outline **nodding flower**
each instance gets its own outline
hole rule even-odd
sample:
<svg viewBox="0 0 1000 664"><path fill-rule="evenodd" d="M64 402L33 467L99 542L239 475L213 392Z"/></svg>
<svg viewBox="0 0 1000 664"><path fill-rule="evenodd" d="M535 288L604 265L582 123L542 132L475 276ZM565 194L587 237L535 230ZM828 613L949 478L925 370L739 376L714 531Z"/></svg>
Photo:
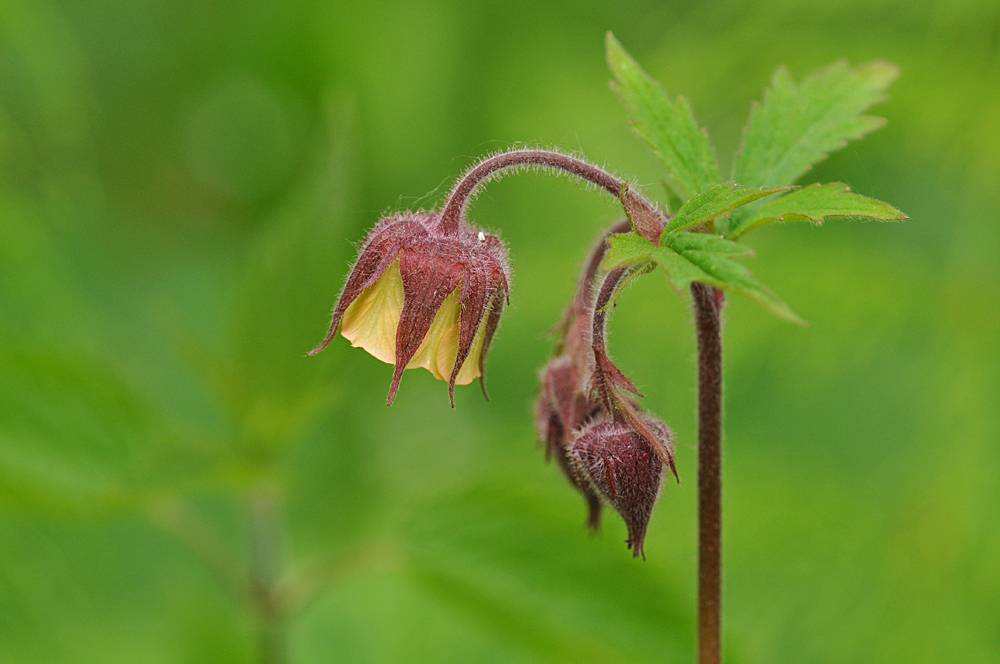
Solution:
<svg viewBox="0 0 1000 664"><path fill-rule="evenodd" d="M449 396L454 407L454 385L467 384L479 376L485 397L484 361L503 309L509 300L510 266L506 248L498 238L469 224L465 210L483 184L506 173L533 168L565 173L595 185L619 200L634 223L651 228L650 237L659 234L666 222L662 214L628 184L602 169L576 157L549 150L517 149L489 156L473 166L456 183L442 209L431 212L405 212L381 220L369 233L333 312L333 318L326 339L308 355L319 353L333 341L339 328L352 345L364 348L377 358L396 365L387 403L394 400L404 369L422 367L449 384Z"/></svg>
<svg viewBox="0 0 1000 664"><path fill-rule="evenodd" d="M378 359L396 365L387 403L394 400L404 369L425 367L437 378L448 382L451 401L454 406L454 385L471 383L477 377L483 382L485 357L509 294L510 270L506 247L496 236L483 232L464 221L451 233L442 229L440 213L408 212L381 220L368 235L333 312L333 318L326 340L308 355L320 352L335 338L338 327L353 346L363 348Z"/></svg>
<svg viewBox="0 0 1000 664"><path fill-rule="evenodd" d="M466 209L482 185L506 173L533 168L564 173L586 181L619 200L628 218L611 229L608 234L632 230L651 242L657 242L669 219L625 181L579 158L547 150L521 149L495 154L477 163L457 181L442 209L432 211L404 212L382 219L369 233L335 306L328 335L309 356L326 349L340 331L352 344L395 366L387 403L392 404L405 369L423 367L448 384L453 407L455 384L467 384L478 377L483 385L485 359L509 295L511 271L506 246L495 236L479 229L467 221ZM607 234L592 254L577 294L558 328L562 335L556 356L543 372L536 422L549 457L555 456L565 474L588 502L590 528L599 528L602 498L622 515L630 533L628 542L636 557L642 555L646 528L661 485L664 467L675 471L672 433L662 422L642 412L630 394L640 396L637 389L606 355L606 324L609 307L637 268L619 268L599 277L599 267L606 248Z"/></svg>

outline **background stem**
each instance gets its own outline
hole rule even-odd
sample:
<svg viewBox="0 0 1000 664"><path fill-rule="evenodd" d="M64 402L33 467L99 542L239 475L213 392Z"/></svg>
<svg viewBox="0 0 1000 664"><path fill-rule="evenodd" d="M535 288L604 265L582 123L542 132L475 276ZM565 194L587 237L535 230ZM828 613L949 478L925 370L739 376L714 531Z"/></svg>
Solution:
<svg viewBox="0 0 1000 664"><path fill-rule="evenodd" d="M721 311L724 300L723 292L706 284L692 283L691 288L694 302L697 333L699 384L698 431L699 551L698 632L699 664L719 664L721 660L721 608L722 544L721 540L722 436L722 362Z"/></svg>
<svg viewBox="0 0 1000 664"><path fill-rule="evenodd" d="M253 493L249 499L252 545L251 597L258 624L260 659L261 664L283 664L286 660L285 627L285 614L282 599L279 595L277 582L282 569L282 529L280 496L276 490L265 488Z"/></svg>
<svg viewBox="0 0 1000 664"><path fill-rule="evenodd" d="M147 513L151 522L173 537L189 549L198 559L216 578L220 584L229 594L235 604L243 606L247 599L247 589L244 572L240 567L236 553L224 540L210 523L206 521L202 515L180 496L171 496L147 508Z"/></svg>

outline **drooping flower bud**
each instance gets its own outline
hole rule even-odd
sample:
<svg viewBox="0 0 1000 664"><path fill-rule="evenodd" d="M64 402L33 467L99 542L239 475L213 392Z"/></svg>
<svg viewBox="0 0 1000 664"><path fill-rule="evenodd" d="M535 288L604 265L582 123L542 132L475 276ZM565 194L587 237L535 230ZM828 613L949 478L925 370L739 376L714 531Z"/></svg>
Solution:
<svg viewBox="0 0 1000 664"><path fill-rule="evenodd" d="M539 399L536 408L536 426L539 439L545 445L547 461L554 457L567 478L583 494L588 506L588 526L595 531L600 527L601 500L589 481L578 466L570 460L570 446L577 429L603 411L600 402L592 400L584 393L577 366L571 357L563 356L552 360L540 374Z"/></svg>
<svg viewBox="0 0 1000 664"><path fill-rule="evenodd" d="M644 556L643 547L647 526L661 487L664 468L660 458L642 436L626 422L601 417L579 431L574 440L570 454L571 460L624 520L629 532L628 546L632 548L634 557ZM666 424L644 414L645 425L656 434L660 442L673 453L672 433Z"/></svg>
<svg viewBox="0 0 1000 664"><path fill-rule="evenodd" d="M656 421L644 415L635 400L623 391L638 395L638 390L608 357L606 350L606 309L627 275L621 270L619 274L599 275L599 266L605 254L608 236L629 230L631 221L625 220L610 228L597 243L585 265L577 292L555 330L559 335L557 354L541 372L536 423L539 439L545 443L547 459L555 457L571 482L586 498L590 511L590 525L595 531L599 523L601 501L597 491L608 493L589 477L586 467L573 456L578 436L594 422L620 422L620 427L634 433L658 458L673 467L672 447L668 447L671 437L668 429L654 431L649 424Z"/></svg>
<svg viewBox="0 0 1000 664"><path fill-rule="evenodd" d="M368 235L334 310L329 332L323 343L309 354L319 353L332 341L341 326L343 335L356 347L362 347L378 359L396 365L387 403L392 404L404 370L423 366L437 378L449 382L449 394L454 406L454 386L483 378L485 357L509 294L510 269L506 248L496 236L480 231L464 221L448 233L441 228L439 213L408 212L381 220Z"/></svg>

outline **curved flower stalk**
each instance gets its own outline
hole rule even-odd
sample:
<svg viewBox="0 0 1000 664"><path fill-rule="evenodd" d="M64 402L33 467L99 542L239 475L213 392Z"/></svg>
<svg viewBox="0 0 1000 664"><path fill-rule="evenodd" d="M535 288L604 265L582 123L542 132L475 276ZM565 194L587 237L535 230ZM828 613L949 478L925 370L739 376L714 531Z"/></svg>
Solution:
<svg viewBox="0 0 1000 664"><path fill-rule="evenodd" d="M577 157L547 150L521 149L494 154L475 165L459 179L441 210L405 212L381 220L369 233L338 300L326 339L308 355L319 353L331 343L339 330L355 347L362 347L378 359L395 365L387 402L392 405L405 368L427 368L436 378L447 381L453 407L455 384L467 384L479 377L485 397L485 359L509 296L511 272L507 249L499 238L470 224L466 217L467 206L485 183L504 174L532 168L568 174L600 188L619 200L641 236L655 238L666 224L663 214L625 181Z"/></svg>
<svg viewBox="0 0 1000 664"><path fill-rule="evenodd" d="M602 504L600 494L577 463L572 460L571 453L573 442L578 430L597 417L606 413L602 403L590 391L588 385L594 366L591 344L591 321L594 295L593 287L600 264L605 254L607 238L614 233L627 232L631 224L626 220L620 222L604 233L593 249L585 267L577 292L553 332L559 334L554 356L540 373L538 399L536 406L536 426L538 437L545 447L547 460L554 458L573 486L583 494L589 509L588 526L594 531L599 530Z"/></svg>
<svg viewBox="0 0 1000 664"><path fill-rule="evenodd" d="M639 396L637 389L609 358L606 348L607 312L617 294L630 277L642 271L635 268L621 268L604 276L595 292L599 268L610 236L628 230L629 222L622 222L611 229L601 238L589 259L576 294L557 328L560 333L556 354L541 373L537 418L538 435L545 445L547 458L555 457L569 480L584 496L588 504L590 528L598 529L602 498L621 515L629 531L628 544L636 557L644 556L643 547L646 529L661 486L664 465L674 470L673 433L666 425L641 411L634 399L623 391Z"/></svg>
<svg viewBox="0 0 1000 664"><path fill-rule="evenodd" d="M573 156L550 150L526 149L516 149L491 155L468 170L452 190L442 212L442 226L448 230L458 228L464 218L466 207L474 199L482 185L505 174L532 169L538 169L556 174L566 174L588 182L620 200L627 215L639 235L655 242L667 222L665 217L656 206L647 200L626 182L597 166Z"/></svg>
<svg viewBox="0 0 1000 664"><path fill-rule="evenodd" d="M627 421L652 448L657 455L671 470L677 479L672 446L662 441L660 436L652 430L632 399L626 392L638 397L643 396L636 387L611 360L607 352L606 341L607 315L617 296L630 281L651 269L647 264L614 269L606 275L596 297L592 316L591 347L594 358L594 370L591 376L591 389L597 394L607 410L617 418Z"/></svg>

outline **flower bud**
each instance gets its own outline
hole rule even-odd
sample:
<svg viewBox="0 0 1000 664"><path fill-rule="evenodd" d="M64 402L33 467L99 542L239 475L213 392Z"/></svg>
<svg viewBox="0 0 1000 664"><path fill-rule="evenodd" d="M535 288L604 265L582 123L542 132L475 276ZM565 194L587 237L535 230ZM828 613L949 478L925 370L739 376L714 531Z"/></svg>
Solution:
<svg viewBox="0 0 1000 664"><path fill-rule="evenodd" d="M354 347L362 347L378 359L396 365L387 403L392 404L404 369L422 367L449 384L449 395L454 406L454 386L483 378L485 358L509 292L510 269L506 248L496 236L475 229L463 220L455 232L443 232L439 213L408 212L380 221L369 234L336 305L328 336L310 355L322 351L336 336L338 326Z"/></svg>
<svg viewBox="0 0 1000 664"><path fill-rule="evenodd" d="M588 504L588 526L595 531L600 527L601 500L599 496L579 467L571 461L569 455L570 445L577 429L602 411L600 403L589 399L582 391L578 368L570 357L562 356L551 361L540 374L539 398L536 409L536 426L539 439L546 446L546 460L554 457L569 481L582 493Z"/></svg>
<svg viewBox="0 0 1000 664"><path fill-rule="evenodd" d="M644 438L627 423L608 419L598 419L581 429L574 440L570 454L571 460L624 520L629 532L628 546L633 549L634 557L644 556L643 545L648 523L661 486L663 475L663 463ZM665 447L672 451L672 433L666 425L654 418L643 415L644 423L654 432Z"/></svg>

